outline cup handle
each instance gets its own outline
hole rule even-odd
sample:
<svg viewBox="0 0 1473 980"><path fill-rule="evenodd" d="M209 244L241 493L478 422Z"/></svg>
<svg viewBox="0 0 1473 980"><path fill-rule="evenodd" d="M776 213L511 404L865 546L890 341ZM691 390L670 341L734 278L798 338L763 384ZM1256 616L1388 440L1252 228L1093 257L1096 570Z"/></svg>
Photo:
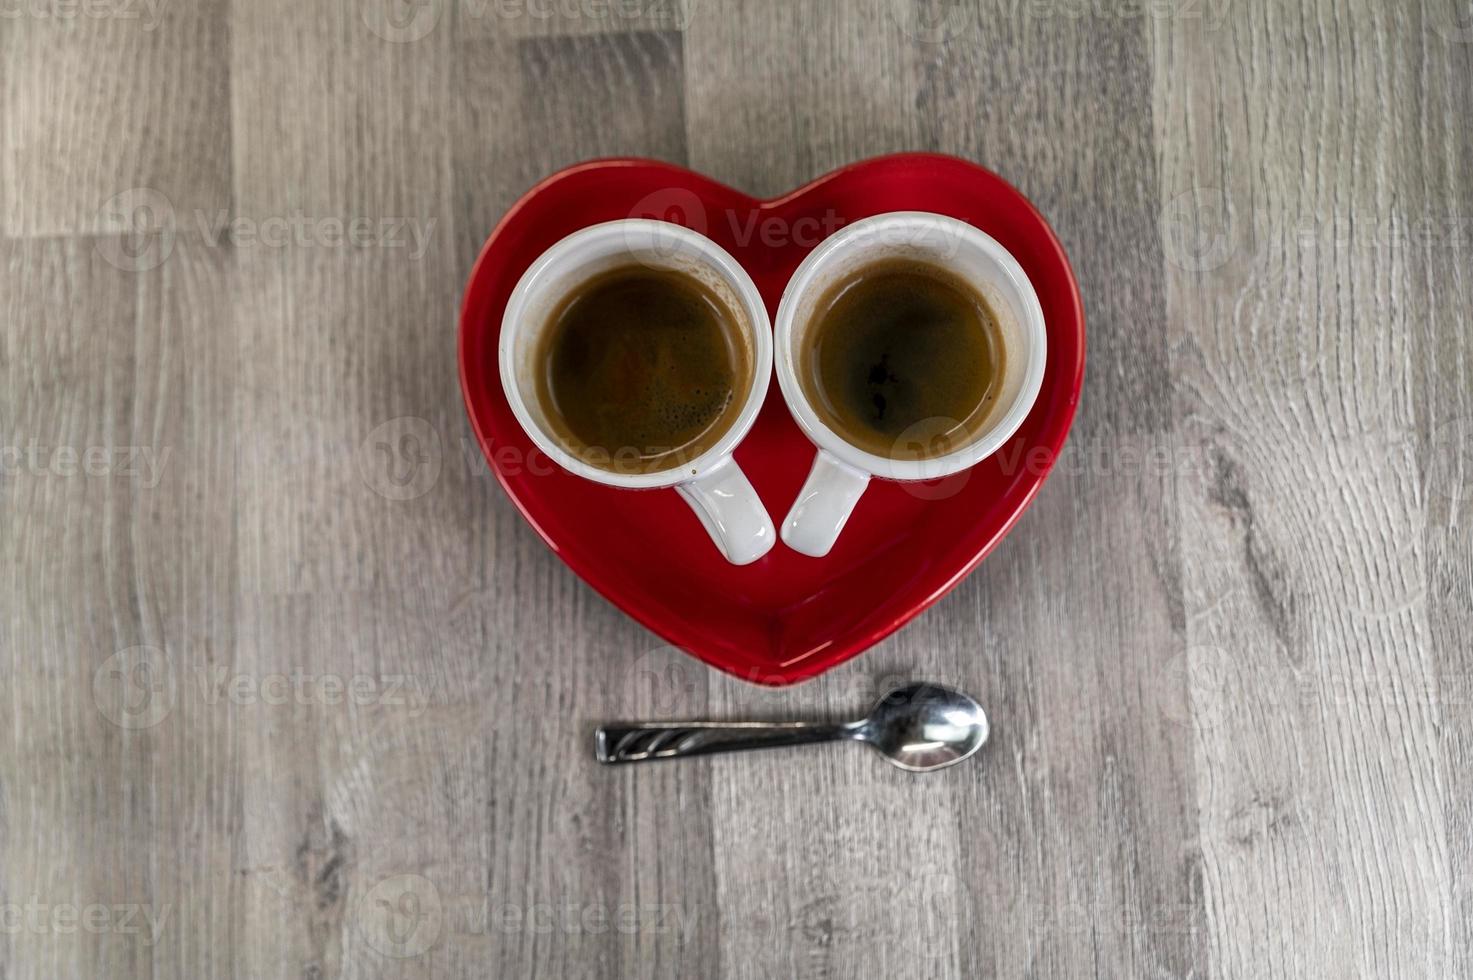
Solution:
<svg viewBox="0 0 1473 980"><path fill-rule="evenodd" d="M867 486L871 476L820 450L816 455L810 472L785 520L782 530L782 539L793 550L812 557L822 557L830 551Z"/></svg>
<svg viewBox="0 0 1473 980"><path fill-rule="evenodd" d="M746 565L762 557L775 545L776 535L772 521L756 492L732 457L728 457L697 479L674 487L695 513L724 557L733 564Z"/></svg>

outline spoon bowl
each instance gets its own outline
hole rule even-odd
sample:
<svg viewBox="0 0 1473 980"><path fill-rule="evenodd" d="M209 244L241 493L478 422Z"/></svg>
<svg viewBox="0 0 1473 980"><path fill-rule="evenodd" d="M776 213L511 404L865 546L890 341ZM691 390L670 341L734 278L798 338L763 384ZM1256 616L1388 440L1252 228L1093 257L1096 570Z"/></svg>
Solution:
<svg viewBox="0 0 1473 980"><path fill-rule="evenodd" d="M931 771L959 763L976 753L988 739L989 727L985 712L975 700L963 693L940 685L917 683L896 689L880 699L860 727L855 737L872 745L898 767L915 772Z"/></svg>

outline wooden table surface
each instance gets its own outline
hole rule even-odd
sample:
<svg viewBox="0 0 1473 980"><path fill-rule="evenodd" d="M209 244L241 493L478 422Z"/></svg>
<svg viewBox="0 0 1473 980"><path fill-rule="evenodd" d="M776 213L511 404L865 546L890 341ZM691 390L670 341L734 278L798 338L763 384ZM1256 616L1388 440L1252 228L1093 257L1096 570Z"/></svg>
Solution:
<svg viewBox="0 0 1473 980"><path fill-rule="evenodd" d="M1446 977L1473 972L1473 776L1473 126L1473 12L1464 1L1003 0L956 4L606 0L180 0L28 0L0 6L0 671L10 704L0 741L0 977ZM457 390L455 328L461 286L483 238L514 197L543 175L580 158L631 153L679 162L758 195L774 195L850 160L903 148L952 152L998 170L1038 203L1071 254L1089 313L1089 366L1068 455L1012 534L953 594L869 653L807 685L776 692L715 674L672 650L599 597L542 545L479 462ZM974 763L919 779L845 746L610 771L590 758L591 725L620 716L847 716L894 679L942 679L980 696L995 729Z"/></svg>

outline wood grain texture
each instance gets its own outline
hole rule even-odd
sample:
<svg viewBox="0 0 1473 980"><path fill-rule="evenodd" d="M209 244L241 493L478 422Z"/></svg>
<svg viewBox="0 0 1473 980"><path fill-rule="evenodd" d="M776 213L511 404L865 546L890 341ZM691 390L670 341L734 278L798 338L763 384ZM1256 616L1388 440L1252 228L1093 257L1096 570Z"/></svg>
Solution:
<svg viewBox="0 0 1473 980"><path fill-rule="evenodd" d="M5 63L0 111L0 171L6 178L0 192L0 233L36 235L115 230L122 219L112 199L129 189L148 188L167 194L177 208L204 207L229 191L230 138L223 125L229 113L230 73L223 68L227 44L226 3L217 0L180 4L151 0L104 0L93 4L15 3L0 21L0 59ZM67 119L87 120L85 126L68 125Z"/></svg>
<svg viewBox="0 0 1473 980"><path fill-rule="evenodd" d="M232 851L238 836L239 774L230 718L190 698L185 676L231 660L230 629L236 597L234 452L228 382L236 358L231 330L197 330L199 318L228 318L228 268L220 256L177 249L167 262L143 274L116 268L99 240L79 238L6 243L8 389L21 413L9 418L28 459L6 473L7 640L13 725L3 757L7 831L5 895L31 917L8 925L9 964L17 973L194 975L229 969L218 948L230 931ZM59 907L79 909L108 907L96 929L51 918Z"/></svg>
<svg viewBox="0 0 1473 980"><path fill-rule="evenodd" d="M1473 756L1473 274L1473 22L1457 0L1393 10L1366 2L1285 5L869 0L861 2L292 2L18 7L0 19L0 665L11 711L0 733L0 977L1460 976L1472 970L1469 761ZM713 673L636 626L563 567L503 497L469 437L456 381L454 324L464 277L499 214L541 175L583 158L631 153L685 163L758 195L774 195L854 158L913 147L958 154L1003 172L1041 207L1071 255L1089 312L1090 370L1070 446L1031 510L990 558L945 600L863 657L793 690L762 689ZM590 758L596 722L661 717L849 717L894 683L937 678L978 694L995 729L977 762L917 779L852 746L605 770Z"/></svg>
<svg viewBox="0 0 1473 980"><path fill-rule="evenodd" d="M1427 51L1442 47L1423 26L1392 21L1378 8L1323 6L1294 10L1234 10L1216 30L1180 22L1159 33L1157 107L1165 160L1164 222L1167 231L1178 447L1195 465L1177 471L1204 878L1213 960L1229 976L1262 969L1265 957L1285 973L1446 975L1455 952L1448 810L1437 804L1455 762L1445 755L1438 663L1430 632L1425 531L1430 497L1418 463L1416 344L1434 313L1426 291L1449 279L1440 243L1416 244L1405 233L1425 217L1441 222L1467 204L1423 192L1429 169L1424 126L1408 108L1425 98L1446 99L1426 70Z"/></svg>
<svg viewBox="0 0 1473 980"><path fill-rule="evenodd" d="M1010 713L1030 720L1000 735L996 748L1011 763L987 782L968 783L958 810L991 813L989 831L963 850L963 866L979 907L997 909L1000 924L979 916L964 919L965 972L1002 975L1201 975L1206 971L1191 755L1183 736L1183 619L1174 488L1153 460L1170 445L1172 420L1162 256L1155 220L1158 177L1149 115L1140 110L1150 95L1149 38L1141 15L1091 6L983 5L930 13L911 22L911 66L932 147L980 160L1015 180L1049 217L1074 261L1090 320L1089 368L1071 444L1023 526L963 587L977 605L977 632L996 643L981 685L997 685ZM965 632L938 640L964 656Z"/></svg>
<svg viewBox="0 0 1473 980"><path fill-rule="evenodd" d="M1473 348L1469 341L1473 288L1469 259L1473 249L1473 136L1462 122L1473 108L1473 20L1465 6L1443 3L1428 5L1419 26L1427 40L1415 62L1420 86L1418 128L1408 137L1419 157L1417 185L1407 191L1413 213L1425 214L1436 232L1412 250L1410 294L1423 312L1413 321L1413 420L1416 469L1419 479L1429 647L1446 801L1442 808L1447 838L1446 864L1432 872L1443 888L1449 932L1433 965L1452 975L1473 970L1473 854L1468 845L1473 813L1459 802L1469 797L1468 760L1473 757L1473 515Z"/></svg>
<svg viewBox="0 0 1473 980"><path fill-rule="evenodd" d="M765 0L724 9L704 4L684 33L687 66L686 111L692 167L759 197L776 196L851 160L914 145L916 135L904 60L908 42L885 0L867 0L853 4L787 3Z"/></svg>

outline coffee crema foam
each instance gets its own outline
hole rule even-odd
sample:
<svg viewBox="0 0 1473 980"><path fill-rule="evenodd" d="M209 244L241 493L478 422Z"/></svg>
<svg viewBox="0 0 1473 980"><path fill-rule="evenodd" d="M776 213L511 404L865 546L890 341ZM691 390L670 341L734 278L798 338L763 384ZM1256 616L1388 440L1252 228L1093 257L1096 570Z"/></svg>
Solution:
<svg viewBox="0 0 1473 980"><path fill-rule="evenodd" d="M1005 368L1003 339L996 315L977 291L953 273L922 260L891 258L861 266L834 283L816 303L798 352L799 381L823 423L847 442L874 455L893 460L923 460L945 455L972 441L985 426L995 405Z"/></svg>
<svg viewBox="0 0 1473 980"><path fill-rule="evenodd" d="M630 265L600 273L573 290L552 312L535 353L537 392L552 430L570 453L593 466L619 473L651 473L678 467L709 450L733 425L753 378L753 357L737 316L710 286L683 272Z"/></svg>

